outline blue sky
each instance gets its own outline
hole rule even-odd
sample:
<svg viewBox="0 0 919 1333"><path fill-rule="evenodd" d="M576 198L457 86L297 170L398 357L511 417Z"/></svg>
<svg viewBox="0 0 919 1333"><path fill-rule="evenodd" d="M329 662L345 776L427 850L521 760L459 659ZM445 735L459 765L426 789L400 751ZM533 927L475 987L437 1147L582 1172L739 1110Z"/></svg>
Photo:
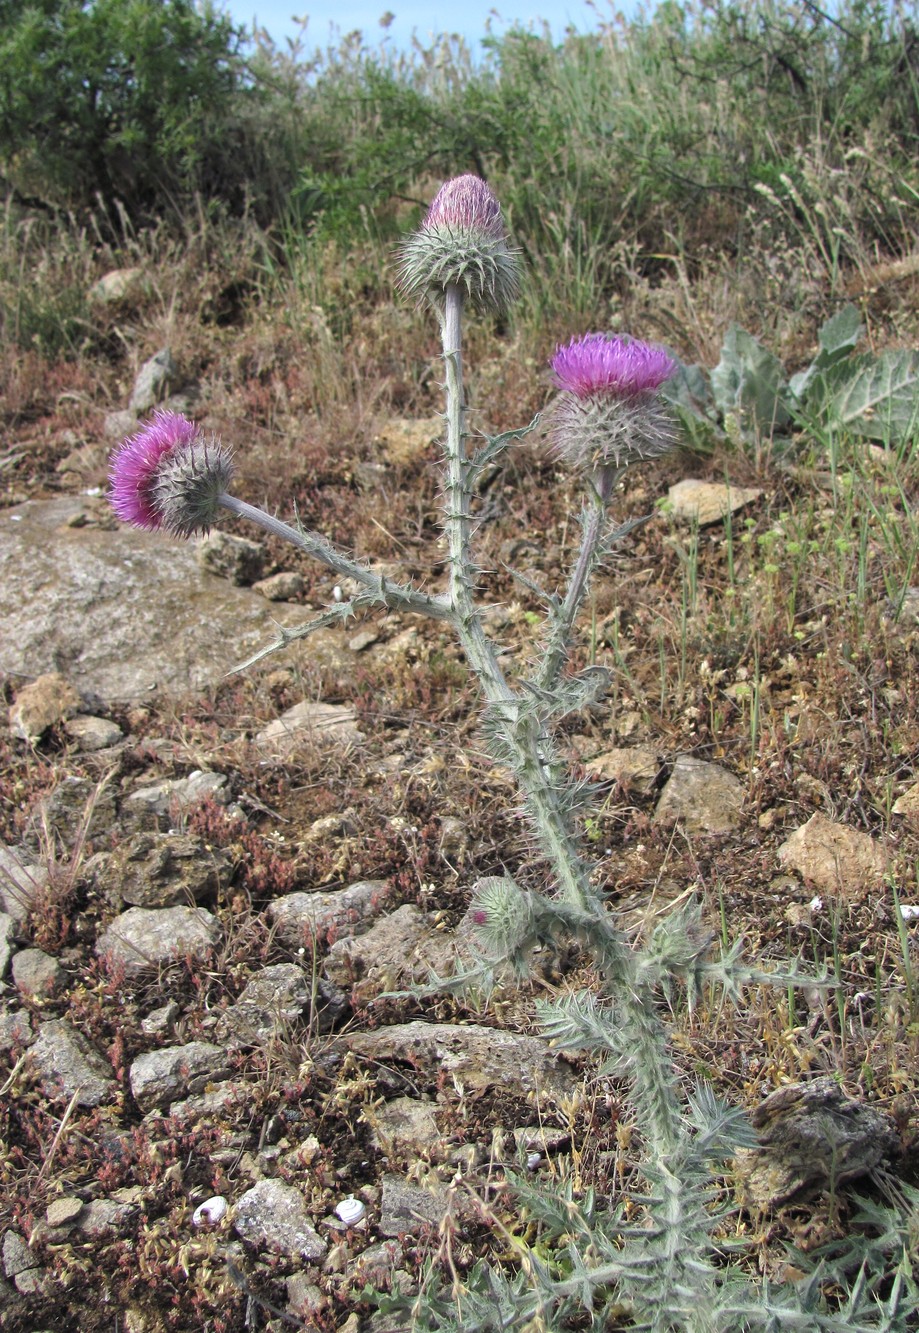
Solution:
<svg viewBox="0 0 919 1333"><path fill-rule="evenodd" d="M309 16L306 32L306 48L325 47L334 36L332 24L343 34L361 28L368 44L375 45L386 36L396 49L406 49L414 29L423 42L430 34L459 31L476 51L490 18L494 32L500 34L515 22L539 26L542 19L548 22L554 37L559 40L568 24L587 32L612 15L613 7L600 1L599 6L590 0L507 0L465 0L457 5L446 5L434 0L321 0L224 0L223 6L235 22L250 28L254 19L267 30L276 43L283 46L285 38L295 36L299 29L292 16ZM388 9L396 16L385 32L379 22ZM632 10L632 3L615 7Z"/></svg>

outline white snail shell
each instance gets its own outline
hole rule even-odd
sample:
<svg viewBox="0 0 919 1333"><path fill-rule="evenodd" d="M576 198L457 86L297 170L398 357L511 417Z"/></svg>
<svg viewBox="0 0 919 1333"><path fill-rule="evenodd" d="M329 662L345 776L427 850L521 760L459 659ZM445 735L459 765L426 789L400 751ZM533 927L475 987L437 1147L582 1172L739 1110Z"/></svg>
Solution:
<svg viewBox="0 0 919 1333"><path fill-rule="evenodd" d="M192 1215L192 1225L198 1227L205 1225L214 1226L220 1222L226 1214L228 1207L227 1200L222 1196L213 1196L197 1207Z"/></svg>
<svg viewBox="0 0 919 1333"><path fill-rule="evenodd" d="M366 1210L364 1203L350 1195L338 1204L334 1210L336 1214L347 1226L351 1226L361 1220Z"/></svg>

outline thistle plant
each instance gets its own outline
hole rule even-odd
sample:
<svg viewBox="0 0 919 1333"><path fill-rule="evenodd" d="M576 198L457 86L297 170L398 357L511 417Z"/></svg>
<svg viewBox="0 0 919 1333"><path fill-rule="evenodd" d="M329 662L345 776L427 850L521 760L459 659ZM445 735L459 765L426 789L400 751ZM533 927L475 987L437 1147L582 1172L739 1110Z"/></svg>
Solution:
<svg viewBox="0 0 919 1333"><path fill-rule="evenodd" d="M480 1263L459 1290L442 1294L427 1285L412 1307L412 1326L442 1329L564 1328L572 1319L598 1330L616 1326L663 1333L786 1329L845 1330L906 1329L919 1297L904 1264L891 1276L869 1269L855 1245L856 1278L847 1293L830 1301L820 1271L792 1288L759 1286L718 1251L717 1172L739 1147L756 1144L743 1116L703 1086L685 1093L669 1050L663 1005L677 987L693 1002L703 988L717 987L735 1001L745 983L796 984L797 966L765 973L741 963L738 946L718 949L697 905L674 911L639 948L632 945L599 892L580 828L587 794L566 770L554 735L560 718L601 700L611 678L604 668L570 669L575 625L594 574L635 521L615 525L609 505L624 470L663 455L675 444L675 425L659 393L677 365L663 348L595 332L558 347L550 364L558 395L548 412L555 456L582 478L581 539L563 592L546 591L523 579L543 608L542 643L533 663L515 678L508 675L485 629L477 592L472 499L482 473L535 427L475 438L468 427L463 378L464 311L504 312L518 290L517 255L509 242L497 200L483 180L466 175L446 183L400 254L400 282L405 294L431 309L440 324L445 375L442 523L448 551L446 589L435 594L378 575L315 533L289 525L231 496L232 462L226 448L180 416L161 412L113 458L111 499L120 518L185 537L208 530L221 509L254 522L354 581L360 591L269 645L266 653L374 604L427 615L452 627L481 690L484 735L494 759L513 773L540 858L526 888L509 876L484 878L473 887L472 918L479 938L475 958L460 974L436 981L439 989L488 988L507 965L526 978L535 945L573 939L593 958L598 987L538 1007L539 1021L556 1046L600 1057L602 1072L622 1078L641 1137L645 1192L608 1208L518 1178L517 1193L555 1247L555 1263L526 1250L514 1278ZM839 1256L827 1277L839 1292L844 1266Z"/></svg>

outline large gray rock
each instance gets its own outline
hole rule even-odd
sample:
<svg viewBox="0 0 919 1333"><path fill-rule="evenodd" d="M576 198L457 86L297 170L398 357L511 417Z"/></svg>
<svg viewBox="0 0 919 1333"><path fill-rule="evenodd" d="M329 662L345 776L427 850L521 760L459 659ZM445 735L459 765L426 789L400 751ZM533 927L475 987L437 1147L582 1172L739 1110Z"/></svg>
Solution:
<svg viewBox="0 0 919 1333"><path fill-rule="evenodd" d="M90 523L70 528L67 522L87 509L88 501L77 496L50 500L32 502L0 513L0 669L9 675L33 677L54 670L62 671L80 693L97 693L109 701L147 698L152 690L171 695L201 689L220 680L237 663L277 638L276 623L291 625L305 618L302 608L268 605L261 597L203 573L190 544L130 528L110 528L106 505L89 506Z"/></svg>
<svg viewBox="0 0 919 1333"><path fill-rule="evenodd" d="M237 1233L251 1245L269 1250L277 1249L286 1256L314 1260L323 1258L328 1248L326 1243L313 1228L304 1197L296 1188L275 1179L264 1179L242 1195L236 1205L234 1216L234 1226Z"/></svg>
<svg viewBox="0 0 919 1333"><path fill-rule="evenodd" d="M41 1077L43 1090L48 1098L68 1100L75 1095L77 1106L94 1107L106 1101L116 1088L111 1066L88 1040L65 1020L55 1019L41 1023L37 1039L30 1049L30 1055Z"/></svg>
<svg viewBox="0 0 919 1333"><path fill-rule="evenodd" d="M97 941L96 954L108 962L110 967L122 969L126 977L136 976L146 969L186 957L202 960L219 936L220 928L216 918L205 909L180 906L161 909L132 908L115 918Z"/></svg>

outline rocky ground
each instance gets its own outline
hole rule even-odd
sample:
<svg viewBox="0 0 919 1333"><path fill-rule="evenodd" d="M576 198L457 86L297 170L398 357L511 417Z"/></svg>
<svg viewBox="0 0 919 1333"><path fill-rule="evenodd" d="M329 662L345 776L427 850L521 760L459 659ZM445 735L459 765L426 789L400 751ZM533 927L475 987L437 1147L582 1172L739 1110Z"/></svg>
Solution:
<svg viewBox="0 0 919 1333"><path fill-rule="evenodd" d="M332 581L235 529L192 547L118 528L101 494L108 443L163 391L164 355L134 387L130 410L95 428L17 426L4 444L9 484L0 520L0 661L8 713L0 725L0 1135L2 1158L0 1326L11 1333L191 1330L404 1328L406 1317L374 1313L364 1289L417 1291L428 1261L456 1274L524 1229L504 1175L509 1166L610 1196L626 1188L639 1141L617 1084L555 1054L535 1033L531 999L591 980L577 951L544 957L538 983L462 1000L404 992L450 970L469 948L468 895L476 878L506 869L539 880L507 775L485 756L462 662L441 629L396 614L321 632L239 675L230 669L335 596ZM691 894L702 899L715 936L746 934L748 955L762 963L798 954L836 979L837 989L750 990L739 1009L673 1000L674 1043L687 1078L703 1076L754 1113L764 1151L737 1166L738 1232L775 1280L795 1280L780 1242L814 1248L848 1222L852 1188L915 1178L917 991L914 944L919 813L915 595L890 612L879 551L854 599L812 564L802 614L784 624L773 575L746 550L728 570L724 513L756 543L809 504L835 512L826 472L737 465L725 496L726 461L682 457L655 465L619 497L624 517L670 502L624 543L593 604L579 652L616 670L610 699L572 723L564 741L572 764L599 784L596 814L584 826L612 906L636 934ZM487 630L522 659L533 643L533 611L505 564L553 586L574 540L573 500L543 458L516 461L482 504L482 536L493 568ZM391 529L400 568L437 583L437 529L391 499L417 489L433 503L436 420L388 420L363 457L329 474L365 524ZM879 495L890 483L891 459L865 457ZM690 557L699 596L686 608ZM729 586L739 617L723 614Z"/></svg>

